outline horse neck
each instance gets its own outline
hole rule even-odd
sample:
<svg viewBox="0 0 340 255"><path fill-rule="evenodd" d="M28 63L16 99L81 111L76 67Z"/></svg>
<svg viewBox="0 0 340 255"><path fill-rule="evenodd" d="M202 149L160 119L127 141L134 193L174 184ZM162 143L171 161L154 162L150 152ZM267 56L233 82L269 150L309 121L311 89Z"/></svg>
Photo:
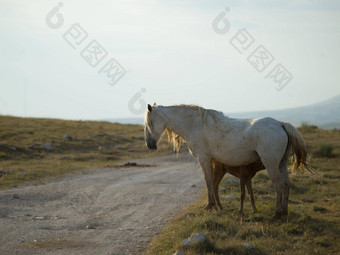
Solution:
<svg viewBox="0 0 340 255"><path fill-rule="evenodd" d="M165 121L165 124L167 128L179 135L184 139L187 140L193 135L193 130L200 126L197 122L201 122L197 109L188 107L188 108L177 106L170 106L166 107L159 108L161 115Z"/></svg>

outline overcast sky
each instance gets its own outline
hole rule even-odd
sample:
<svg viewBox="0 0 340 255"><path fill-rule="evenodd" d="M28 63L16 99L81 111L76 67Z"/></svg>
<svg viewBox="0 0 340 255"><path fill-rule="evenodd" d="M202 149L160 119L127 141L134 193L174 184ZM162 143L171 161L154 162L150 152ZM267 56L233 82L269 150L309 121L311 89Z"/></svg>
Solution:
<svg viewBox="0 0 340 255"><path fill-rule="evenodd" d="M226 112L233 112L280 109L312 104L340 94L339 50L340 40L340 1L314 0L275 1L271 0L250 1L156 0L128 0L78 1L0 0L0 114L23 116L75 119L91 119L139 117L143 116L145 103L169 105L176 104L196 104ZM96 56L92 50L99 49ZM100 47L92 48L93 44Z"/></svg>

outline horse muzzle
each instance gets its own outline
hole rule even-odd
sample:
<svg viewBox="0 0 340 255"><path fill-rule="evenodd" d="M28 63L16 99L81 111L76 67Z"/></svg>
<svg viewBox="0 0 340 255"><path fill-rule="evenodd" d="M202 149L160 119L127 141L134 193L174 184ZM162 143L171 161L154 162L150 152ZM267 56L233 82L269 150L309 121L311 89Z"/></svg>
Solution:
<svg viewBox="0 0 340 255"><path fill-rule="evenodd" d="M151 143L153 144L147 144L148 149L155 150L157 149L157 144L155 143Z"/></svg>

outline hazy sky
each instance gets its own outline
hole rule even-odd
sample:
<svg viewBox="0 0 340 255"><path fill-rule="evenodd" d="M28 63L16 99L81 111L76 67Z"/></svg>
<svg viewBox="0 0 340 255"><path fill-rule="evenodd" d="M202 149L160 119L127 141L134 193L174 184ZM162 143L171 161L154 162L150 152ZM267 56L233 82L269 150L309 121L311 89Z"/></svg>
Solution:
<svg viewBox="0 0 340 255"><path fill-rule="evenodd" d="M62 1L0 0L0 114L22 116L49 117L73 119L89 119L139 117L143 116L145 103L172 104L196 104L226 112L232 112L281 109L315 103L340 94L339 50L340 40L340 1L311 1L305 0L283 1L264 0L260 1L146 0ZM122 74L127 71L115 85L110 85L108 75L117 70L115 78ZM120 69L115 65L107 72L112 58L120 64ZM95 39L94 46L99 44L102 48L91 48ZM98 54L92 53L95 49L99 50ZM282 69L275 69L279 63ZM218 14L222 21L217 22ZM211 25L216 19L216 26ZM227 7L228 12L222 16Z"/></svg>

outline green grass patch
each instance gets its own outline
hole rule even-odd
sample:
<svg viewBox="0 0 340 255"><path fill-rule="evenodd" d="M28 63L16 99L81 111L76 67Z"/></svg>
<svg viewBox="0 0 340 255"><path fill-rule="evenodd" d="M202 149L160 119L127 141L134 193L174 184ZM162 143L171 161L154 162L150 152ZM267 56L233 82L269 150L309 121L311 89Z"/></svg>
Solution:
<svg viewBox="0 0 340 255"><path fill-rule="evenodd" d="M334 150L334 146L330 144L321 144L319 147L317 154L318 156L323 157L330 158L335 156L333 152Z"/></svg>
<svg viewBox="0 0 340 255"><path fill-rule="evenodd" d="M313 211L318 212L325 213L329 212L328 211L326 208L315 205L313 207Z"/></svg>
<svg viewBox="0 0 340 255"><path fill-rule="evenodd" d="M319 128L315 125L312 125L306 122L302 122L300 127L298 128L300 132L301 131L307 133L314 132Z"/></svg>

